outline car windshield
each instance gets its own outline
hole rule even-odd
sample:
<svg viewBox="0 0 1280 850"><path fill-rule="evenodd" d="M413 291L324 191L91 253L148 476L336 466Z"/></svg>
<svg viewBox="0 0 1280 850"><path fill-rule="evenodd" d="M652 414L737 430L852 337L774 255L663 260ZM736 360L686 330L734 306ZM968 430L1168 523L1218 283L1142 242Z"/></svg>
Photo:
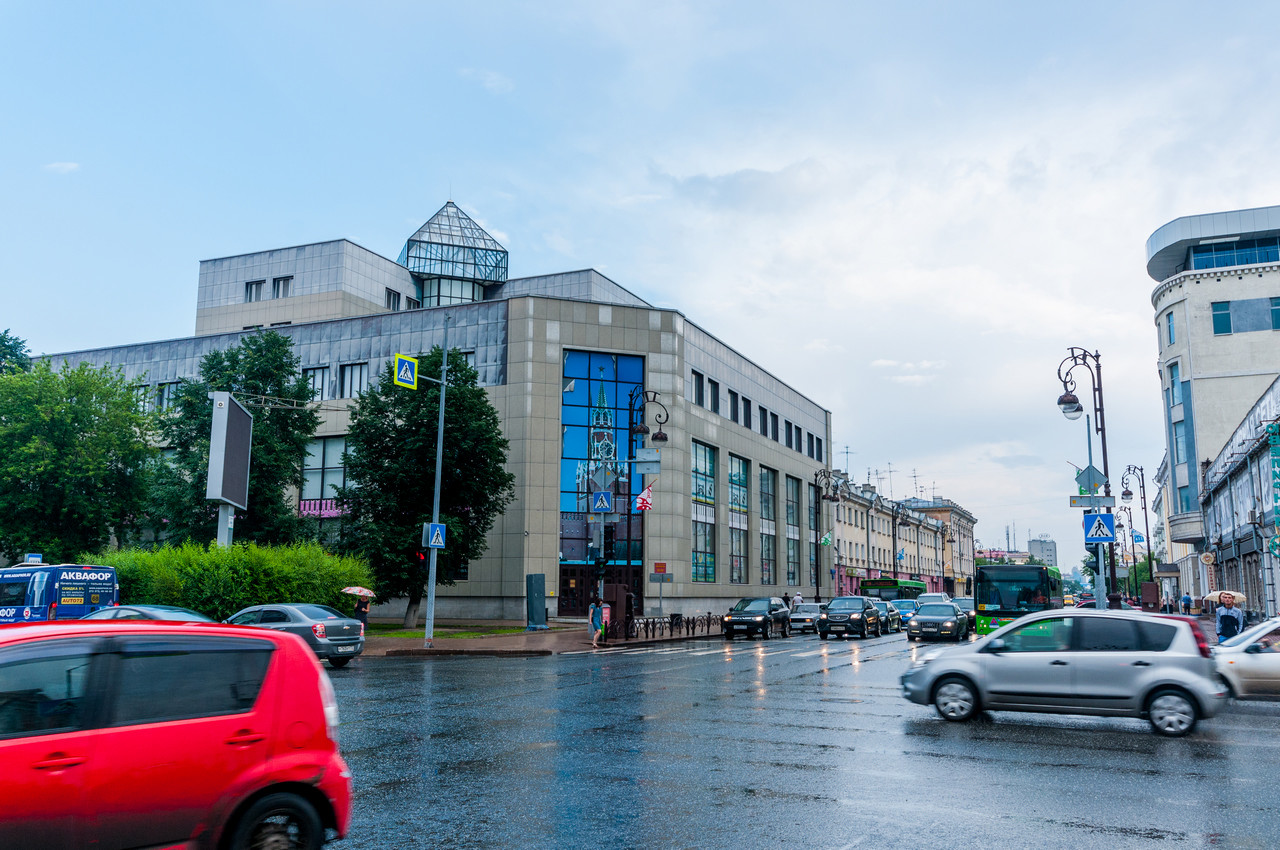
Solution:
<svg viewBox="0 0 1280 850"><path fill-rule="evenodd" d="M769 608L769 599L758 598L756 599L742 599L735 605L732 611L738 613L761 613L768 612Z"/></svg>
<svg viewBox="0 0 1280 850"><path fill-rule="evenodd" d="M847 598L837 598L828 603L828 612L837 611L862 610L865 605L861 597L849 597Z"/></svg>
<svg viewBox="0 0 1280 850"><path fill-rule="evenodd" d="M305 604L292 606L304 616L313 620L346 619L346 615L343 614L334 609L327 606L311 604Z"/></svg>
<svg viewBox="0 0 1280 850"><path fill-rule="evenodd" d="M926 617L952 617L956 613L954 607L945 603L932 603L921 606L917 612L917 616Z"/></svg>
<svg viewBox="0 0 1280 850"><path fill-rule="evenodd" d="M902 612L913 613L917 607L917 603L913 600L895 600L894 603L901 613Z"/></svg>
<svg viewBox="0 0 1280 850"><path fill-rule="evenodd" d="M27 590L29 581L26 577L21 580L0 582L0 607L6 607L21 606L25 604Z"/></svg>
<svg viewBox="0 0 1280 850"><path fill-rule="evenodd" d="M821 605L814 603L804 603L796 606L793 610L793 614L817 615L821 610Z"/></svg>
<svg viewBox="0 0 1280 850"><path fill-rule="evenodd" d="M878 610L882 613L888 613L888 603L884 601L873 601L873 603Z"/></svg>
<svg viewBox="0 0 1280 850"><path fill-rule="evenodd" d="M974 600L970 597L960 597L952 600L953 604L965 611L970 611L974 610Z"/></svg>

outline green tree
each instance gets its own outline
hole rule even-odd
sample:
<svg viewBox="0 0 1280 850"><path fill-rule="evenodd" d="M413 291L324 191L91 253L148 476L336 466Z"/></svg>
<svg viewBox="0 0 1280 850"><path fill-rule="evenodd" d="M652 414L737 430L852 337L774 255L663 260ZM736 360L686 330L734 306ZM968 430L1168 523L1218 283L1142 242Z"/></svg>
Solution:
<svg viewBox="0 0 1280 850"><path fill-rule="evenodd" d="M169 408L161 414L161 441L171 449L170 457L158 464L149 521L169 542L205 542L216 537L217 505L205 499L212 409L208 394L214 391L230 391L254 415L247 511L236 511L235 540L265 544L288 544L298 540L303 526L285 491L300 484L302 464L308 444L321 420L310 406L311 392L289 338L271 331L250 335L238 345L208 354L201 360L199 380L181 380Z"/></svg>
<svg viewBox="0 0 1280 850"><path fill-rule="evenodd" d="M7 329L0 333L0 375L29 370L30 366L29 352L25 341L13 335Z"/></svg>
<svg viewBox="0 0 1280 850"><path fill-rule="evenodd" d="M408 597L404 626L413 626L428 577L427 562L419 557L422 524L431 520L440 385L424 381L417 391L395 385L390 367L373 387L359 397L347 436L345 462L348 485L338 493L347 513L343 528L343 546L369 560L379 598ZM507 504L514 498L514 476L505 469L508 445L497 412L477 383L478 375L458 350L449 351L441 493L441 520L447 527L447 547L438 553L437 582L451 585L485 549L485 535ZM439 376L442 364L441 348L419 356L419 375Z"/></svg>
<svg viewBox="0 0 1280 850"><path fill-rule="evenodd" d="M111 542L123 543L138 529L145 502L152 422L139 405L135 388L126 382L121 369L95 368L86 363L57 372L45 361L30 370L0 373L0 553L13 560L25 552L41 552L48 562L72 561L84 552L101 550Z"/></svg>

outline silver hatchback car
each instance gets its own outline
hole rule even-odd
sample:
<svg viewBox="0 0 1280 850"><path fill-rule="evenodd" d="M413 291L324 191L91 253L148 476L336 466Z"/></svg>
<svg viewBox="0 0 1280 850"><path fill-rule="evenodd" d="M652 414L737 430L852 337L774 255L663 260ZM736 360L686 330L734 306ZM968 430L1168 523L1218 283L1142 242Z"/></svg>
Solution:
<svg viewBox="0 0 1280 850"><path fill-rule="evenodd" d="M1109 610L1057 609L1026 615L968 646L922 652L901 677L904 698L921 705L932 704L944 719L963 722L982 710L1041 712L1148 718L1155 732L1172 737L1190 733L1199 719L1216 716L1227 695L1203 633L1194 621L1178 617Z"/></svg>

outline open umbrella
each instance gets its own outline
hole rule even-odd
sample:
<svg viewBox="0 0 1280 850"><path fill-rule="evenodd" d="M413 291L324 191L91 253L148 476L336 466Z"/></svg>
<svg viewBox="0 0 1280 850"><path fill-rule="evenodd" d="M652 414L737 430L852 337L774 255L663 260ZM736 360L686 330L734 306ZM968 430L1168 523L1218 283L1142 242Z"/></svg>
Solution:
<svg viewBox="0 0 1280 850"><path fill-rule="evenodd" d="M1205 597L1217 605L1221 603L1220 594L1229 594L1234 596L1234 602L1237 606L1247 602L1247 597L1240 592L1228 590L1220 590L1207 593Z"/></svg>
<svg viewBox="0 0 1280 850"><path fill-rule="evenodd" d="M350 586L342 589L342 593L363 597L372 598L376 596L376 593L370 589L358 586Z"/></svg>

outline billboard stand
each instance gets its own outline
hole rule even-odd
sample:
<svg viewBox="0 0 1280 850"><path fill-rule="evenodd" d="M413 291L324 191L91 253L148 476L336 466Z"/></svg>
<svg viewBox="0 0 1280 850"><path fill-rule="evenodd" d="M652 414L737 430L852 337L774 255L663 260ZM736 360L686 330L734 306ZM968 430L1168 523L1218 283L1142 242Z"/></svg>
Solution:
<svg viewBox="0 0 1280 850"><path fill-rule="evenodd" d="M252 415L226 391L209 393L213 406L206 498L219 503L216 545L227 548L232 544L235 509L246 510L253 420Z"/></svg>

